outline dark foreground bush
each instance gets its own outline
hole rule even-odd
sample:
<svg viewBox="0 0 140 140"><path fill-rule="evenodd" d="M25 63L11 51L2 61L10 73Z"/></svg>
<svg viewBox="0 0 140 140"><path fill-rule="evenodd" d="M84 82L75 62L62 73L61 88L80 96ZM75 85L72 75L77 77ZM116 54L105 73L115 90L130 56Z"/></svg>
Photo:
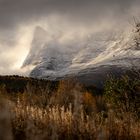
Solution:
<svg viewBox="0 0 140 140"><path fill-rule="evenodd" d="M140 114L140 80L137 76L132 78L126 75L119 78L114 78L112 77L106 82L104 90L105 98L109 106L114 109L117 109L117 111L126 112L132 112L139 116Z"/></svg>

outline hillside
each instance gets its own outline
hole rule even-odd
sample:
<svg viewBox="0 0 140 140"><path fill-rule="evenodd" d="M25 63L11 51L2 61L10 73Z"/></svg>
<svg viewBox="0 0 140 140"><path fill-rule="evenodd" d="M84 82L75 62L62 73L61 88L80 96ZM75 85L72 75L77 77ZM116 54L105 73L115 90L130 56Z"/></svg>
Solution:
<svg viewBox="0 0 140 140"><path fill-rule="evenodd" d="M16 75L12 75L14 76L0 76L0 86L4 86L6 90L9 93L13 93L11 92L16 93L22 93L27 90L27 88L29 85L31 89L31 86L35 88L35 86L38 91L40 87L43 91L44 89L45 91L46 87L50 90L52 90L52 91L56 89L58 85L58 82L56 81L50 81L41 79L37 79L28 77L24 77Z"/></svg>
<svg viewBox="0 0 140 140"><path fill-rule="evenodd" d="M83 38L77 37L76 41L73 37L62 42L61 38L55 38L49 39L50 37L45 29L39 26L35 28L34 34L29 53L23 64L22 68L32 67L30 74L31 77L37 78L41 78L51 80L57 80L72 76L80 79L83 83L88 84L93 83L98 86L102 85L102 81L106 81L106 75L110 74L123 75L127 70L131 70L132 67L140 68L140 44L139 46L140 38L140 31L137 23L135 28L130 31L124 30L125 31L107 30L103 32L96 32L87 36Z"/></svg>

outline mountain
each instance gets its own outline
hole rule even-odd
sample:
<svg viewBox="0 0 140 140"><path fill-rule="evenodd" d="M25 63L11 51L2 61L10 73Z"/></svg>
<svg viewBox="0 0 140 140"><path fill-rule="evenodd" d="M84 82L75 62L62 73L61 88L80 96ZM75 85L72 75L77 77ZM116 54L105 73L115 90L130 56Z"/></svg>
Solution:
<svg viewBox="0 0 140 140"><path fill-rule="evenodd" d="M51 80L57 80L62 78L71 76L77 78L86 83L91 83L100 84L105 79L108 74L118 74L116 75L122 74L125 70L129 70L132 66L140 68L140 34L137 30L130 33L110 31L104 32L93 33L81 40L76 39L71 41L67 40L63 42L58 38L52 37L50 38L48 34L44 29L40 27L36 27L34 34L33 41L32 39L31 49L25 61L24 60L23 68L28 66L33 65L34 67L30 74L31 77L48 79Z"/></svg>

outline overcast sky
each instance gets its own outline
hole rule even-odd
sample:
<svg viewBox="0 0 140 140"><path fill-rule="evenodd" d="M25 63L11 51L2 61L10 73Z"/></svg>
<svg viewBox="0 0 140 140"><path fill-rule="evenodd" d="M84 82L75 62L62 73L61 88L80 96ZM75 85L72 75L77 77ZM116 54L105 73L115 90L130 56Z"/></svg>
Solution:
<svg viewBox="0 0 140 140"><path fill-rule="evenodd" d="M0 74L14 74L19 73L19 69L23 62L30 48L30 44L32 39L34 28L38 25L42 26L49 28L49 32L55 33L60 28L66 32L72 29L80 32L79 28L83 28L84 30L88 30L93 27L98 29L100 25L119 27L120 25L125 26L129 22L131 22L133 16L140 18L140 0L0 0Z"/></svg>

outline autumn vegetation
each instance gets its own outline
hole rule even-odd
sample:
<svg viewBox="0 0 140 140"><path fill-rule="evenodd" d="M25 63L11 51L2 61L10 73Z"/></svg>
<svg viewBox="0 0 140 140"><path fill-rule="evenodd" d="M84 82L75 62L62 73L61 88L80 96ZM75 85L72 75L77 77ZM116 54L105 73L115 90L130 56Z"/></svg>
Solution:
<svg viewBox="0 0 140 140"><path fill-rule="evenodd" d="M0 137L1 140L60 140L131 140L139 140L140 138L140 78L138 73L135 73L133 77L128 75L124 75L119 78L117 78L110 76L105 83L103 89L99 90L93 86L86 87L75 80L71 79L64 80L53 82L24 77L14 76L1 76L0 79Z"/></svg>

